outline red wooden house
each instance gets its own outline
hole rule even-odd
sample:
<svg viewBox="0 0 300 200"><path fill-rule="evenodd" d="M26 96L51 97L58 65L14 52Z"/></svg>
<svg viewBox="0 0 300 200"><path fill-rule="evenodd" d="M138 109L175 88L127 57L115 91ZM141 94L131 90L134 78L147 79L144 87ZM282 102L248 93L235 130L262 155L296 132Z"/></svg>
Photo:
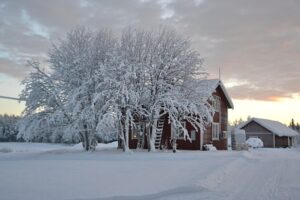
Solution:
<svg viewBox="0 0 300 200"><path fill-rule="evenodd" d="M228 114L228 109L233 109L233 105L232 101L227 92L223 84L220 80L216 79L209 80L203 80L198 83L209 90L208 92L213 95L214 99L212 103L216 111L213 117L213 121L210 126L206 127L205 133L198 133L192 125L187 122L183 122L185 127L187 130L191 140L184 140L183 134L179 134L179 137L177 139L177 149L188 150L203 150L203 146L206 144L212 144L219 150L227 150L227 136ZM172 126L168 122L168 116L166 115L158 120L156 136L155 143L155 147L158 149L166 148L167 149L172 149L171 138ZM141 139L138 132L144 131L144 125L141 121L141 123L130 131L129 140L129 148L135 149L139 146L141 148L147 148L147 137Z"/></svg>

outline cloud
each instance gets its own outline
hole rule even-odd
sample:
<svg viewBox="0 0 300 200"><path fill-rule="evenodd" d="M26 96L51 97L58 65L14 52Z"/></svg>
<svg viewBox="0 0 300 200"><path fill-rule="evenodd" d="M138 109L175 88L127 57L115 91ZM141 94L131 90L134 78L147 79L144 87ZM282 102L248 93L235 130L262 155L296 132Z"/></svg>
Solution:
<svg viewBox="0 0 300 200"><path fill-rule="evenodd" d="M191 34L196 48L206 57L206 64L213 77L218 77L218 68L221 67L223 82L230 82L230 79L236 79L243 82L247 82L252 84L231 88L229 92L234 98L241 99L249 98L254 99L274 100L274 97L280 97L292 96L293 93L300 93L300 89L297 86L297 80L300 75L300 71L299 67L300 59L299 55L300 49L300 34L299 30L300 24L300 14L298 10L300 2L294 1L283 1L276 0L274 1L206 1L197 8L193 7L192 3L186 4L182 2L176 5L175 13L181 16L182 25L184 25L185 34ZM200 38L211 38L206 41ZM212 41L220 41L215 43Z"/></svg>
<svg viewBox="0 0 300 200"><path fill-rule="evenodd" d="M211 77L218 77L218 69L221 68L223 81L230 86L233 80L242 84L229 87L229 93L236 99L256 99L273 100L279 97L287 97L300 92L298 81L300 74L299 66L300 62L300 13L298 9L300 5L300 1L288 0L267 0L263 1L233 0L224 1L212 0L159 0L155 1L143 0L133 0L129 1L109 0L98 1L94 0L54 0L46 2L35 0L20 1L14 0L3 0L0 6L0 72L20 79L24 77L29 70L24 64L28 58L45 57L51 44L61 38L72 28L79 25L85 25L93 29L105 27L113 29L117 33L126 26L130 25L139 26L150 29L165 23L172 26L182 34L191 38L193 47L197 49L205 60L205 66L211 74Z"/></svg>
<svg viewBox="0 0 300 200"><path fill-rule="evenodd" d="M0 74L5 74L16 78L20 80L22 80L26 74L29 70L28 67L24 67L25 65L24 63L24 66L17 64L14 62L8 59L2 58L0 58ZM23 68L24 70L19 70Z"/></svg>
<svg viewBox="0 0 300 200"><path fill-rule="evenodd" d="M26 10L22 10L21 13L21 19L26 26L28 26L31 31L31 32L25 34L41 36L42 37L49 39L49 32L46 27L31 19L31 18L28 14Z"/></svg>

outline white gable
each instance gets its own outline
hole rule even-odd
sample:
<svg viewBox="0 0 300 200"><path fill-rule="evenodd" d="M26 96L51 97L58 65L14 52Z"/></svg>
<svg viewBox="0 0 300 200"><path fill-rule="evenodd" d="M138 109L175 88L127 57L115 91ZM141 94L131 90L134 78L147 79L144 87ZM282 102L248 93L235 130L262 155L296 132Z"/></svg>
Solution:
<svg viewBox="0 0 300 200"><path fill-rule="evenodd" d="M207 79L203 80L200 80L198 83L200 87L206 90L210 95L214 92L215 92L218 86L220 86L229 104L229 107L233 109L234 107L233 103L230 97L227 92L225 87L222 82L218 79Z"/></svg>

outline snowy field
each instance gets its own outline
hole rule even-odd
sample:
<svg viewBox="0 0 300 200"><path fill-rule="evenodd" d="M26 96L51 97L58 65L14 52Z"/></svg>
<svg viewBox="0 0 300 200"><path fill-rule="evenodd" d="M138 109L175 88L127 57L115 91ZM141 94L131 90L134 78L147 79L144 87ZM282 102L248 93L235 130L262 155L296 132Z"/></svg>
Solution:
<svg viewBox="0 0 300 200"><path fill-rule="evenodd" d="M284 200L300 198L300 149L260 149L247 152L219 151L212 152L182 151L175 154L168 152L157 152L151 153L145 152L123 153L115 148L116 144L100 145L96 152L83 152L81 145L70 146L47 144L13 143L0 143L0 199L7 200L53 200L65 199L88 200L114 200L123 199L128 200L149 199L170 199L174 200L179 199L241 199L245 200L260 199Z"/></svg>

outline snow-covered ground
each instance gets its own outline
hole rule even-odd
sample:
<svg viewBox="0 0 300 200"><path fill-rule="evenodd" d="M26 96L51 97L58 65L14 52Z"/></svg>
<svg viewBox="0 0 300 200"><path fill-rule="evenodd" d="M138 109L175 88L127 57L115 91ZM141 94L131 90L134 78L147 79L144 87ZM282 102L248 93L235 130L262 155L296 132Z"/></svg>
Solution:
<svg viewBox="0 0 300 200"><path fill-rule="evenodd" d="M130 153L123 153L115 148L117 144L100 145L95 152L83 152L81 145L69 146L48 144L20 143L0 143L0 199L8 200L13 199L44 200L57 199L104 199L108 200L117 199L161 199L241 199L245 200L249 199L300 199L300 149L259 149L246 152L222 151L207 152L191 151L182 151L175 154L168 152L158 152L150 153L142 151Z"/></svg>

